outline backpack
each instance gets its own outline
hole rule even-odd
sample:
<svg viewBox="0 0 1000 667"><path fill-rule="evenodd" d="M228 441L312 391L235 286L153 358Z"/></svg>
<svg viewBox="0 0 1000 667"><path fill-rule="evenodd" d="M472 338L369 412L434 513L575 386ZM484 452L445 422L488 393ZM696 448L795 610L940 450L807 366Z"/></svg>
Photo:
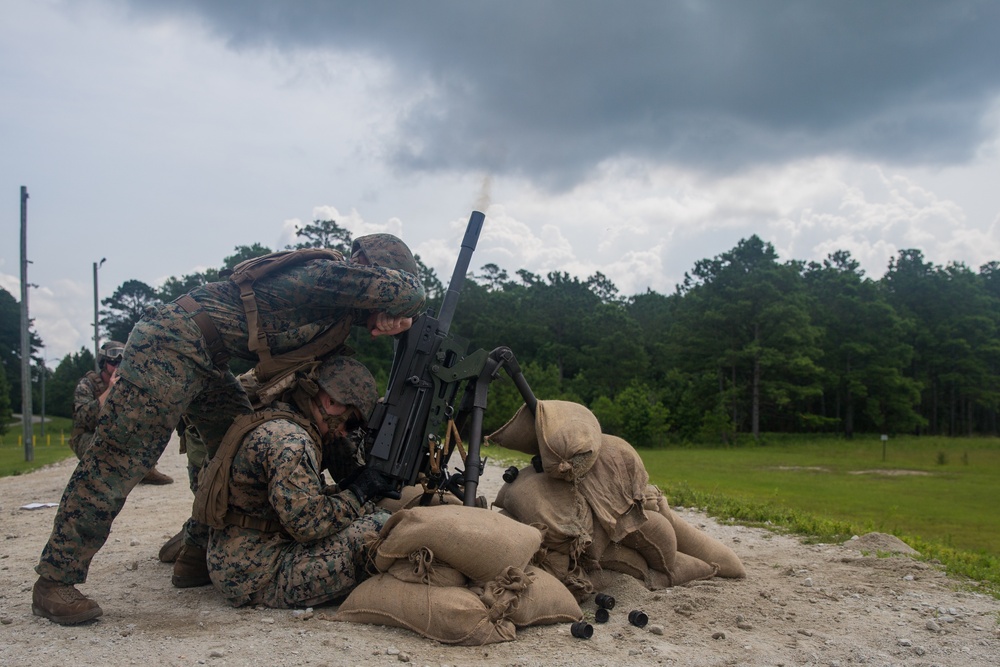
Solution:
<svg viewBox="0 0 1000 667"><path fill-rule="evenodd" d="M317 444L321 439L313 423L301 415L287 410L265 409L237 417L224 436L218 450L200 472L192 510L192 518L213 528L220 529L231 523L266 532L278 532L282 529L278 523L229 511L229 489L232 464L246 435L261 424L276 419L285 419L293 422L304 428Z"/></svg>
<svg viewBox="0 0 1000 667"><path fill-rule="evenodd" d="M248 350L257 355L259 361L253 369L253 381L260 388L294 374L298 370L302 370L310 363L334 351L344 354L350 354L350 350L341 343L345 337L345 327L349 331L351 323L334 326L301 347L277 356L272 356L267 341L266 334L259 325L258 309L253 287L256 280L273 273L313 259L327 259L335 261L344 261L343 254L335 250L323 248L307 248L295 250L281 251L242 261L230 271L222 274L239 287L248 329ZM281 394L279 390L272 392L272 397Z"/></svg>

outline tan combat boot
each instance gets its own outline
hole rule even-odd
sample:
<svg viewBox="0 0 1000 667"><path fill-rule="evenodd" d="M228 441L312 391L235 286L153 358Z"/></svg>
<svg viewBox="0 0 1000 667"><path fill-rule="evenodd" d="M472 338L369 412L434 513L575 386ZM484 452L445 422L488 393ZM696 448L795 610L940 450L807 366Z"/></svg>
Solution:
<svg viewBox="0 0 1000 667"><path fill-rule="evenodd" d="M183 588L203 586L211 583L207 566L207 555L204 549L185 543L181 549L174 563L172 578L172 583L175 587Z"/></svg>
<svg viewBox="0 0 1000 667"><path fill-rule="evenodd" d="M172 477L160 472L154 467L146 475L140 482L141 484L161 485L172 484L174 481Z"/></svg>
<svg viewBox="0 0 1000 667"><path fill-rule="evenodd" d="M102 615L103 611L99 605L82 594L72 585L62 584L39 576L33 587L32 611L34 615L46 618L53 622L63 625L72 625L82 623L96 618Z"/></svg>
<svg viewBox="0 0 1000 667"><path fill-rule="evenodd" d="M161 546L158 556L159 560L164 563L174 563L180 551L184 544L183 540L184 536L184 529L182 529Z"/></svg>

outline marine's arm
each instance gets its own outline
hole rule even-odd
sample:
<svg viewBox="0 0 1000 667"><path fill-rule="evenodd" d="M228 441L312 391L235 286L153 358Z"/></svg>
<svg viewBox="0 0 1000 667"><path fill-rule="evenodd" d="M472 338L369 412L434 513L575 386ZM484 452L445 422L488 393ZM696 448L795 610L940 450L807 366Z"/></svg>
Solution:
<svg viewBox="0 0 1000 667"><path fill-rule="evenodd" d="M282 525L292 538L300 542L309 542L338 533L371 508L361 504L353 492L345 491L330 495L324 494L319 459L319 450L305 431L296 425L283 421L286 426L283 433L273 438L268 448L269 453L265 462L268 472L267 491L269 502Z"/></svg>
<svg viewBox="0 0 1000 667"><path fill-rule="evenodd" d="M418 277L406 272L380 267L337 262L310 262L308 268L314 276L319 295L329 303L346 308L385 314L394 318L408 318L419 314L425 307L425 291Z"/></svg>

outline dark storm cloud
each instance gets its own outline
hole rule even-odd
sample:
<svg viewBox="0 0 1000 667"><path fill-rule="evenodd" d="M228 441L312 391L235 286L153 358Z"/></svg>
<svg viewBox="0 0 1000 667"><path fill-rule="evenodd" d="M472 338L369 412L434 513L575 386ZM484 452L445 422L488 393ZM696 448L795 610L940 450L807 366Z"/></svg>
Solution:
<svg viewBox="0 0 1000 667"><path fill-rule="evenodd" d="M397 166L410 169L470 168L521 174L557 187L573 183L605 157L629 156L715 171L830 153L905 164L947 164L965 161L996 129L986 122L1000 88L1000 4L991 0L738 1L556 2L542 0L377 2L234 0L125 0L140 15L184 12L198 17L233 48L325 49L377 56L391 63L400 84L431 81L436 92L398 117L391 150Z"/></svg>

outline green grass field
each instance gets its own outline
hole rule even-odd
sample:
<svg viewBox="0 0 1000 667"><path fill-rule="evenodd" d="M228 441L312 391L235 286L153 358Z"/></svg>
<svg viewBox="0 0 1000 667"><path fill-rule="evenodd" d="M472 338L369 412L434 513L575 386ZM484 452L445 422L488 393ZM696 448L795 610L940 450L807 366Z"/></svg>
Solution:
<svg viewBox="0 0 1000 667"><path fill-rule="evenodd" d="M682 494L685 487L706 494L724 496L734 500L786 509L852 524L860 529L917 536L959 549L1000 555L1000 524L996 509L1000 494L1000 439L892 438L886 444L886 459L882 461L882 443L876 438L867 439L788 442L734 449L690 449L644 450L640 452L652 480L666 490Z"/></svg>
<svg viewBox="0 0 1000 667"><path fill-rule="evenodd" d="M44 437L40 424L34 424L32 437L34 460L30 462L24 461L23 431L21 423L17 422L10 424L6 433L0 436L0 477L21 474L64 459L75 456L69 447L68 441L72 426L71 419L53 417L46 423Z"/></svg>

